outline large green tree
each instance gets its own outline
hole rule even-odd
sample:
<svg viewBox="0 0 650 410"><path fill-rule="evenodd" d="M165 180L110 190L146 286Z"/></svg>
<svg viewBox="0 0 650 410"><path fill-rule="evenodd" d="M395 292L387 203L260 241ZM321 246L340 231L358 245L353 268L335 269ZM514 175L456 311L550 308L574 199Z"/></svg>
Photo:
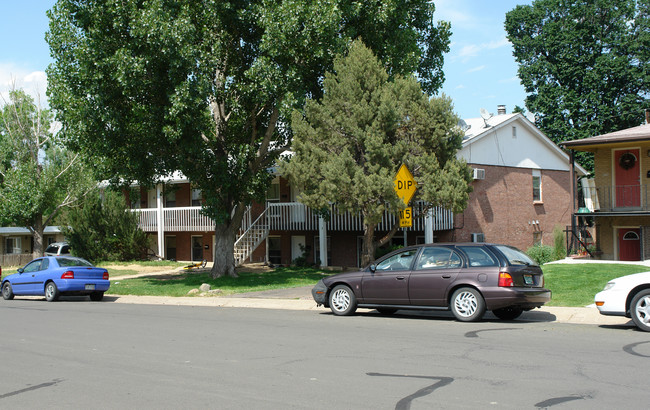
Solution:
<svg viewBox="0 0 650 410"><path fill-rule="evenodd" d="M11 90L9 94L9 99L0 110L0 225L7 226L27 227L34 236L33 253L35 257L43 255L43 236L44 228L52 223L61 210L72 205L95 186L78 156L62 148L50 131L52 117L49 111L40 109L31 97L22 90Z"/></svg>
<svg viewBox="0 0 650 410"><path fill-rule="evenodd" d="M471 177L466 163L455 156L461 147L463 133L457 126L458 119L452 110L452 103L447 97L430 98L425 94L414 76L398 76L391 80L381 63L361 41L355 41L346 57L335 60L333 73L325 75L322 101L311 99L306 102L305 113L295 111L292 124L294 132L293 154L282 166L282 173L288 176L292 184L301 190L300 201L315 209L328 210L333 202L339 210L362 215L364 230L362 261L363 267L374 260L375 249L388 241L398 228L397 222L389 233L377 239L376 228L386 211L396 213L405 206L394 190L394 177L401 164L406 164L413 174L418 186L415 198L425 201L431 206L442 206L460 213L466 206L470 188Z"/></svg>
<svg viewBox="0 0 650 410"><path fill-rule="evenodd" d="M650 90L650 33L648 25L650 21L650 0L536 0L531 5L519 6L506 14L505 28L514 48L514 56L519 65L518 75L527 93L526 108L537 116L539 127L556 143L593 136L639 125L643 120L643 109L649 107L647 97ZM581 164L589 169L593 169L593 159L579 152Z"/></svg>
<svg viewBox="0 0 650 410"><path fill-rule="evenodd" d="M362 2L347 0L306 1L302 0L196 0L137 0L101 1L59 0L50 12L50 30L46 36L55 62L48 69L50 105L57 110L68 146L96 158L97 171L106 176L148 183L179 169L204 193L204 212L216 220L214 276L235 275L233 249L236 234L247 206L254 200L263 198L270 179L267 169L291 143L290 112L303 104L306 97L320 97L322 77L331 68L334 55L345 50L350 41L361 36L387 65L390 75L417 73L426 91L433 92L442 84L443 53L448 51L450 31L448 22L433 23L434 4L427 0L397 0Z"/></svg>

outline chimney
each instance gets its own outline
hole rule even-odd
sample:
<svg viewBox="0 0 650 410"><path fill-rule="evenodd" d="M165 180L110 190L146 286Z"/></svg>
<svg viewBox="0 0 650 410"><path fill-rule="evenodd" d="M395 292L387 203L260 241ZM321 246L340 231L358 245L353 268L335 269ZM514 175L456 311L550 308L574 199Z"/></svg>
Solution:
<svg viewBox="0 0 650 410"><path fill-rule="evenodd" d="M505 115L506 113L506 106L504 105L498 105L497 107L497 111L498 115Z"/></svg>

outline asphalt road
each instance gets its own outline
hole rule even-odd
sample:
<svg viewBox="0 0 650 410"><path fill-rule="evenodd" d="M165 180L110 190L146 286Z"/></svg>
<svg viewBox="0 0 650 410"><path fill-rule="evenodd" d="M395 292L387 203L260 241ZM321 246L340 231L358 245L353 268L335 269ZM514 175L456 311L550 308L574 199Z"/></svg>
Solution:
<svg viewBox="0 0 650 410"><path fill-rule="evenodd" d="M462 409L467 408L536 409L646 408L650 400L647 379L650 356L650 334L623 325L584 325L544 322L486 320L478 323L459 323L447 316L399 315L384 318L373 311L350 317L335 317L327 311L296 311L264 309L98 303L73 300L50 303L39 300L0 301L0 408L47 408L176 409L180 408L247 409Z"/></svg>

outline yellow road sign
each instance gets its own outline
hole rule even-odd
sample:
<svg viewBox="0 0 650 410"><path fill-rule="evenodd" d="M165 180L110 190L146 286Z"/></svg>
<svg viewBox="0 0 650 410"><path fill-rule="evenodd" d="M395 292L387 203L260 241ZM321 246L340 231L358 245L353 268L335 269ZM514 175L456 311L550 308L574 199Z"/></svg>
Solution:
<svg viewBox="0 0 650 410"><path fill-rule="evenodd" d="M407 227L412 227L412 209L411 207L407 207L402 211L399 212L400 220L399 218L400 228Z"/></svg>
<svg viewBox="0 0 650 410"><path fill-rule="evenodd" d="M402 164L398 171L394 180L395 186L395 190L398 196L404 201L405 205L409 205L408 204L414 195L417 188L417 185L413 176L404 163Z"/></svg>

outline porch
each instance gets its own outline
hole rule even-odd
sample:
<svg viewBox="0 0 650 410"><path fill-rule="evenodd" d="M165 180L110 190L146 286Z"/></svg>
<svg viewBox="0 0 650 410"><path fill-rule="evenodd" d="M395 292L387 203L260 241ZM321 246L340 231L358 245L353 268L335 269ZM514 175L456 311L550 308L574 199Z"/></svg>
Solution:
<svg viewBox="0 0 650 410"><path fill-rule="evenodd" d="M582 191L584 199L584 207L578 210L578 214L592 213L597 213L601 215L605 213L619 214L640 213L650 212L650 198L649 185L620 185L610 186L608 185L598 186L591 184L588 186L583 186Z"/></svg>

